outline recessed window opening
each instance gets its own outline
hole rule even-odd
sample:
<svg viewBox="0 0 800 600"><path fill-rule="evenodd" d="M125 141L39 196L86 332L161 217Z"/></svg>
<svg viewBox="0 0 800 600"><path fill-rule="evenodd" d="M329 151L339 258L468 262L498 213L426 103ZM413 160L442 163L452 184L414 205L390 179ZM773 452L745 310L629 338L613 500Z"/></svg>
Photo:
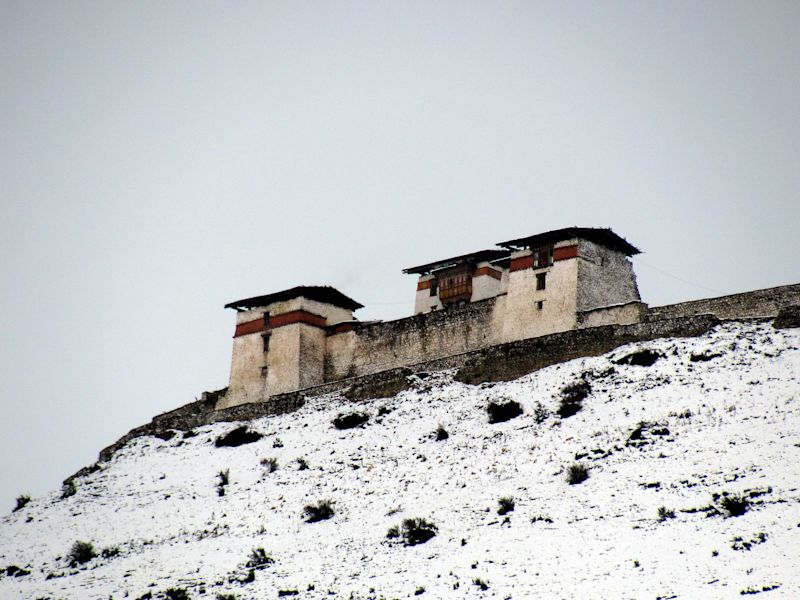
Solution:
<svg viewBox="0 0 800 600"><path fill-rule="evenodd" d="M541 268L553 265L553 246L541 246L543 247L533 248L533 268Z"/></svg>
<svg viewBox="0 0 800 600"><path fill-rule="evenodd" d="M540 301L542 300L536 302L536 307L538 310L542 310L544 301Z"/></svg>
<svg viewBox="0 0 800 600"><path fill-rule="evenodd" d="M536 290L545 290L546 288L546 273L541 273L536 275Z"/></svg>
<svg viewBox="0 0 800 600"><path fill-rule="evenodd" d="M436 296L437 292L437 281L434 279L430 281L429 288L429 295L432 296Z"/></svg>

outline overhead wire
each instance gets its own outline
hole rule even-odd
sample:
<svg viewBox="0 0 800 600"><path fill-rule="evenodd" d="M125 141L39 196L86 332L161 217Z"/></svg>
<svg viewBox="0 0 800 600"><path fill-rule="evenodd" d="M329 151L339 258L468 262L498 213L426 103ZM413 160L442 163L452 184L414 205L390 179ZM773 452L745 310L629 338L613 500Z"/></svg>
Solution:
<svg viewBox="0 0 800 600"><path fill-rule="evenodd" d="M636 262L642 264L662 274L689 285L708 291L719 294L723 294L723 292L685 279L660 268L650 264L637 257Z"/></svg>

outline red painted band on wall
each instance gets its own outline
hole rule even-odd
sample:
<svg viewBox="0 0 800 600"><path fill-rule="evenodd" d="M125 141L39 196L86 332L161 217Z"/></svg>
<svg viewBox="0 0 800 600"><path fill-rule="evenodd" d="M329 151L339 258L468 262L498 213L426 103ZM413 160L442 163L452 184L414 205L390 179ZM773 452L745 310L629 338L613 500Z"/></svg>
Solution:
<svg viewBox="0 0 800 600"><path fill-rule="evenodd" d="M553 260L556 261L564 260L578 257L578 246L576 245L554 248L553 255Z"/></svg>
<svg viewBox="0 0 800 600"><path fill-rule="evenodd" d="M432 280L428 279L430 280L418 281L417 287L417 291L428 289L429 289L431 284Z"/></svg>
<svg viewBox="0 0 800 600"><path fill-rule="evenodd" d="M350 322L345 322L332 325L327 328L327 335L333 335L348 332L354 330L357 324Z"/></svg>
<svg viewBox="0 0 800 600"><path fill-rule="evenodd" d="M522 256L511 259L510 267L510 271L516 271L531 268L533 267L533 255L525 255L527 256Z"/></svg>
<svg viewBox="0 0 800 600"><path fill-rule="evenodd" d="M473 277L477 277L483 275L488 275L498 280L502 279L502 273L493 268L484 266L479 268L474 272Z"/></svg>
<svg viewBox="0 0 800 600"><path fill-rule="evenodd" d="M241 336L264 331L265 329L265 322L263 318L260 318L255 320L237 324L233 338Z"/></svg>
<svg viewBox="0 0 800 600"><path fill-rule="evenodd" d="M272 329L297 323L301 323L320 328L325 328L327 323L326 318L304 310L297 310L268 317L269 318L269 328Z"/></svg>

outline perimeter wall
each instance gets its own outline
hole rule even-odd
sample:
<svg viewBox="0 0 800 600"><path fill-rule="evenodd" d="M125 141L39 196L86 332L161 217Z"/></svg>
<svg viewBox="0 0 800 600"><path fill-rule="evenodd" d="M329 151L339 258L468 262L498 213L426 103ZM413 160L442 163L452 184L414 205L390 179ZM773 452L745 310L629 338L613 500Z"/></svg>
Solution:
<svg viewBox="0 0 800 600"><path fill-rule="evenodd" d="M800 305L800 284L789 285L770 288L724 296L650 308L645 315L645 320L653 320L702 314L712 314L722 320L726 320L746 318L774 318L782 308L795 305Z"/></svg>

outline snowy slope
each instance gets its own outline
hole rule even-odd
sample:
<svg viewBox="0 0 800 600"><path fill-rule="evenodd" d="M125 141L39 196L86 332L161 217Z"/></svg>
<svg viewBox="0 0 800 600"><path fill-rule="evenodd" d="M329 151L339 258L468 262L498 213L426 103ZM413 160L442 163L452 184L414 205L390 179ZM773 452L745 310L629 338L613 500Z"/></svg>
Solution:
<svg viewBox="0 0 800 600"><path fill-rule="evenodd" d="M98 471L78 481L76 494L62 500L60 491L38 498L0 521L0 568L14 565L32 571L28 576L0 576L0 598L138 598L149 592L155 598L170 588L185 588L190 597L278 598L279 593L298 589L300 598L496 598L737 598L755 591L768 598L800 598L800 329L776 331L768 324L727 323L701 338L660 340L622 347L607 355L559 364L513 382L472 386L452 382L445 373L432 376L396 397L354 404L330 397L316 398L296 413L254 421L248 425L265 436L259 441L233 448L216 448L213 441L238 425L225 422L198 429L196 437L138 438ZM409 517L423 517L438 525L438 534L426 543L408 547L386 538L388 529ZM564 388L584 378L592 388L576 415L560 419L556 413ZM66 556L75 540L91 541L97 550L118 547L119 554L70 568ZM488 401L518 400L526 414L503 423L488 424ZM325 498L334 502L334 518L314 523L303 521L303 506ZM363 427L339 431L332 426L334 416L357 408L372 415ZM651 366L618 365L614 361L644 347L664 355ZM749 510L736 518L719 509L722 493L745 495ZM275 560L248 582L247 556L260 546ZM568 485L564 469L577 458L590 469L587 481ZM504 517L497 514L499 497L513 496L516 508ZM225 496L217 495L218 472L230 470ZM276 457L279 469L269 474L260 459ZM440 423L450 438L436 442L432 434ZM658 520L659 507L674 511L676 517ZM647 422L640 436L630 436L640 422ZM297 459L304 458L310 468L300 471Z"/></svg>

